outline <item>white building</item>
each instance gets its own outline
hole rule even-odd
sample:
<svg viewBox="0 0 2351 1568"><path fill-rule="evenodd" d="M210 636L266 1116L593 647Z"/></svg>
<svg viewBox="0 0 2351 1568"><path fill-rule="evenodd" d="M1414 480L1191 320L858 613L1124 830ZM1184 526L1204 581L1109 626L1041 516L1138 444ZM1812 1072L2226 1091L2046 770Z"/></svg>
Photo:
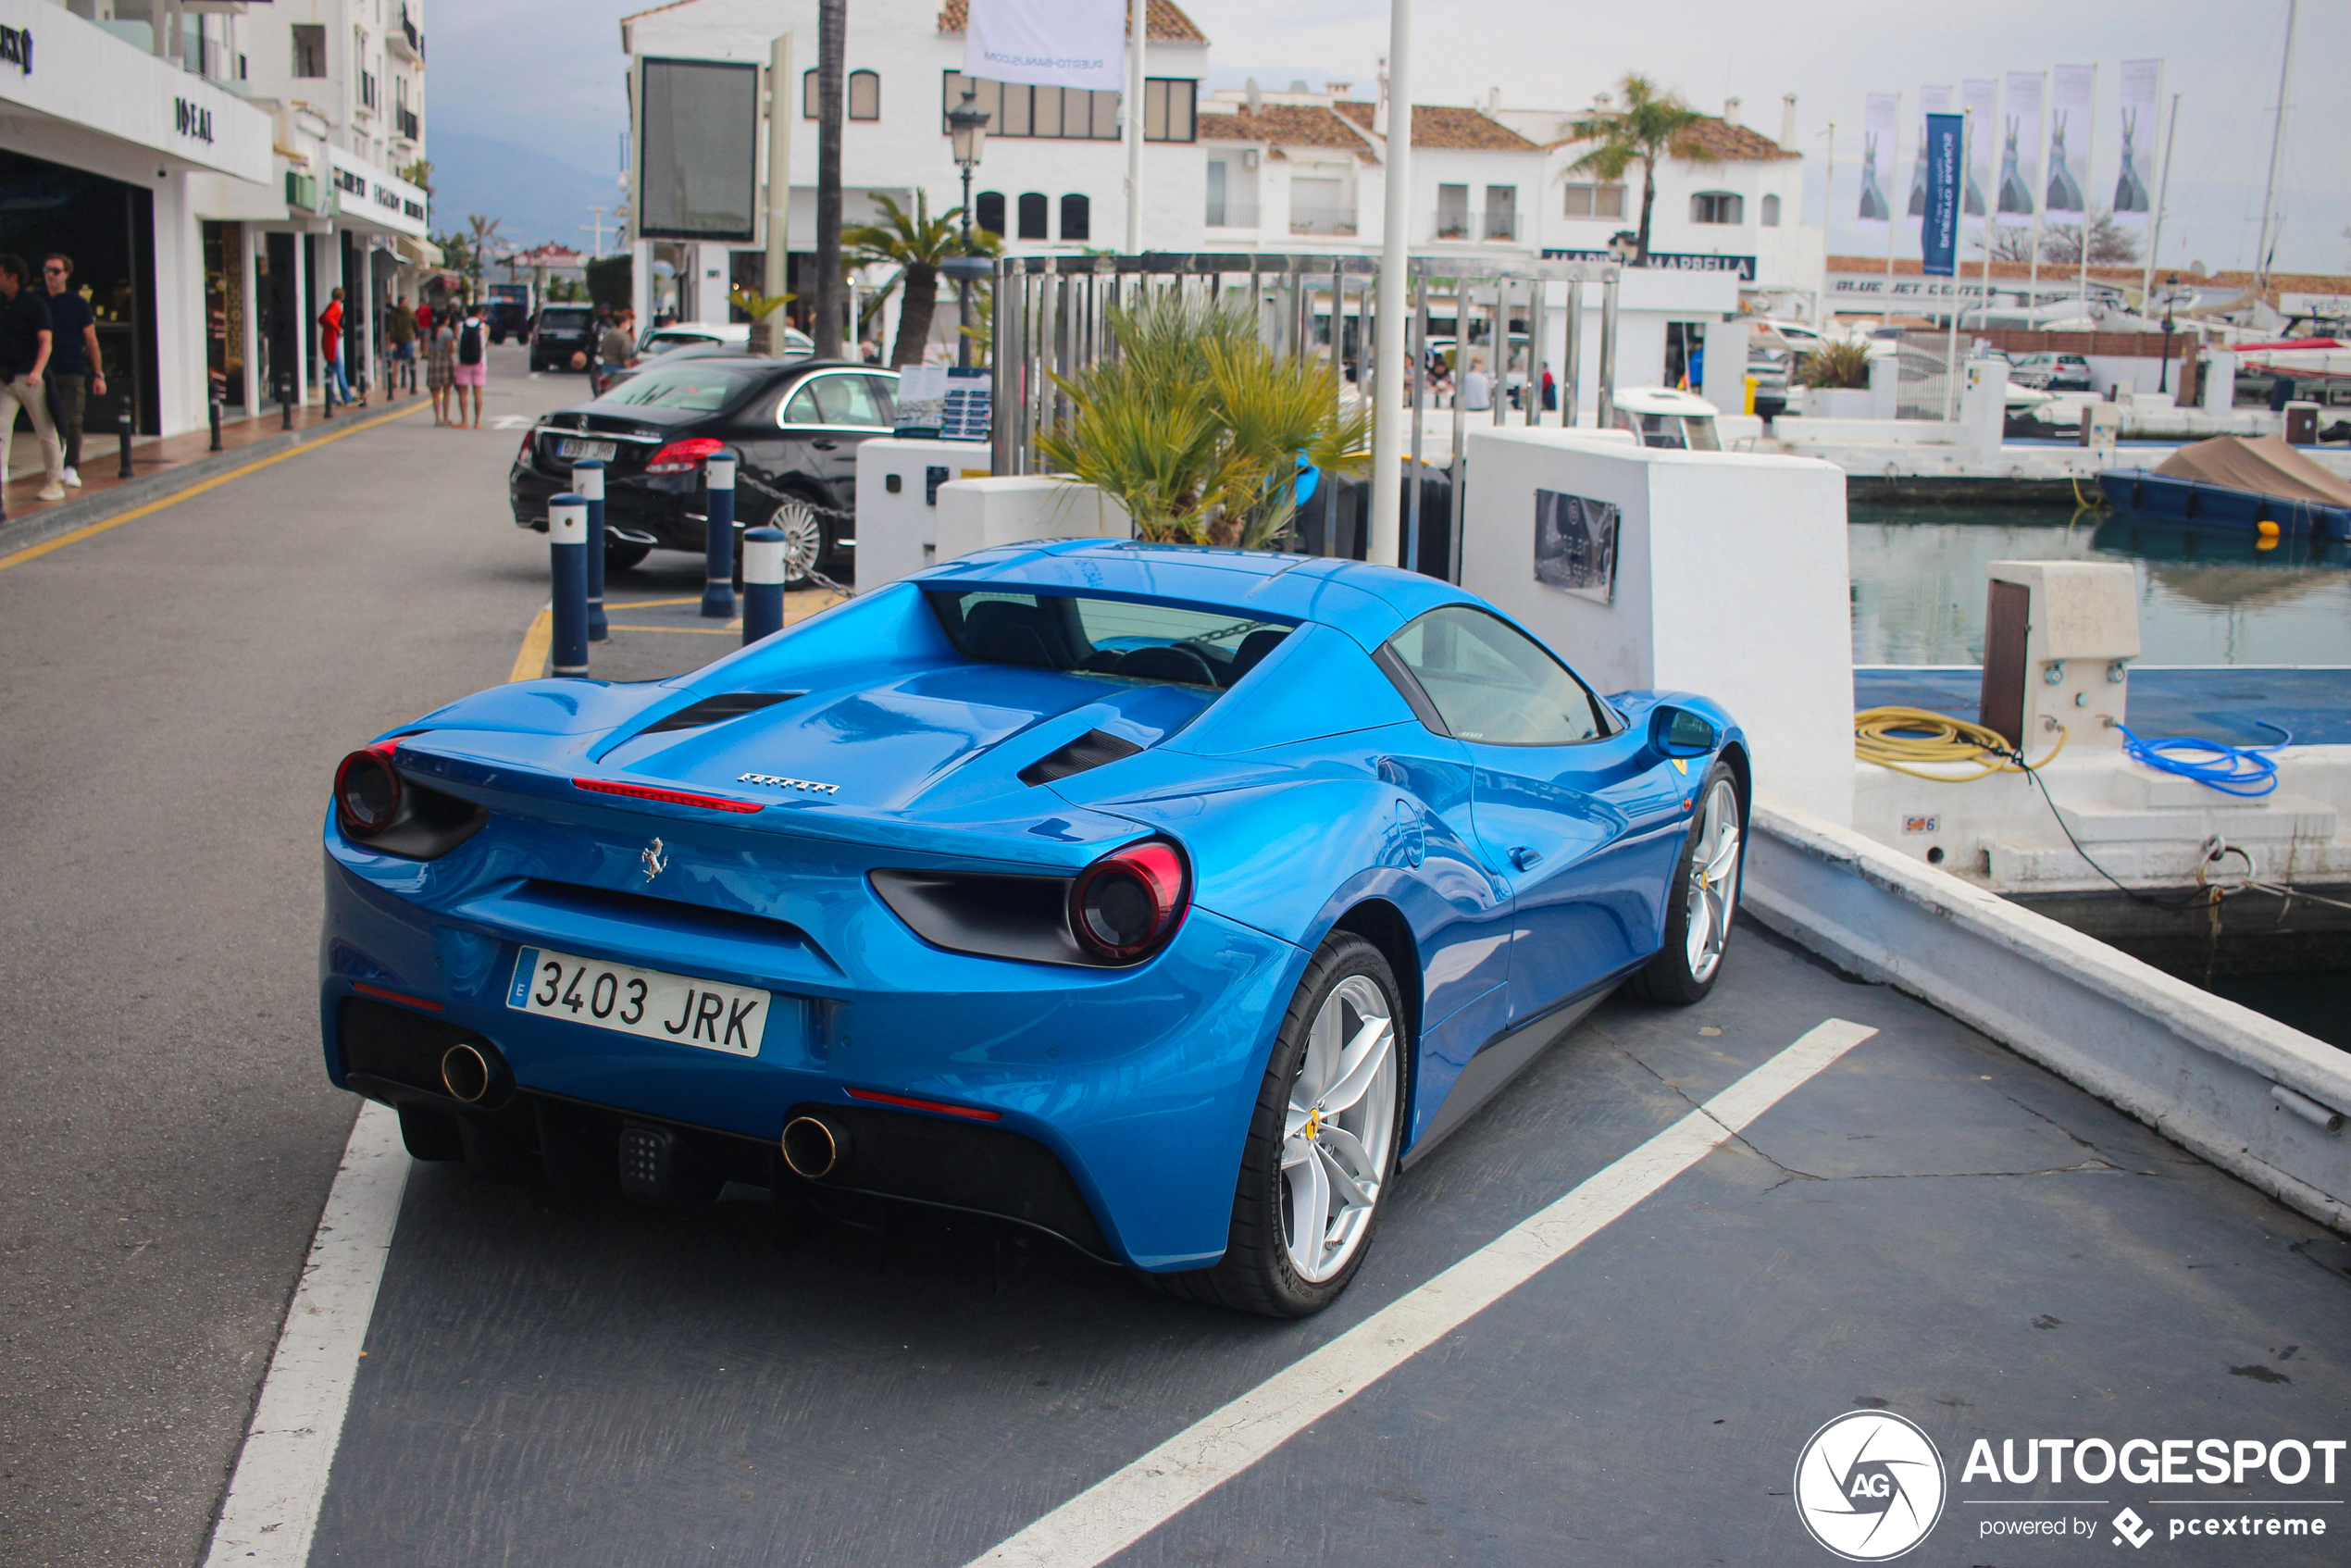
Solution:
<svg viewBox="0 0 2351 1568"><path fill-rule="evenodd" d="M399 266L428 259L426 193L392 171L424 156L421 0L0 0L0 24L28 41L0 63L0 249L29 256L65 252L96 311L111 379L136 387L138 429L150 436L202 428L215 386L231 417L266 407L280 371L315 385L316 318L331 286L349 286L352 303L390 296ZM372 363L372 333L351 332L355 362Z"/></svg>

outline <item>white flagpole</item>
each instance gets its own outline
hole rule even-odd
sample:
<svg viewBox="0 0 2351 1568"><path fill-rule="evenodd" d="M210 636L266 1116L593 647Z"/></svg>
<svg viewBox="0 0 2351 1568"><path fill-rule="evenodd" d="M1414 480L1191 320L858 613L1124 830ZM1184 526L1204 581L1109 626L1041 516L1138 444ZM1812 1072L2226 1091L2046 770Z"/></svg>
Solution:
<svg viewBox="0 0 2351 1568"><path fill-rule="evenodd" d="M1373 463L1370 478L1373 514L1365 559L1376 565L1392 566L1400 563L1402 473L1406 429L1405 325L1409 308L1408 245L1412 206L1412 138L1411 52L1412 0L1391 0L1382 264L1379 274L1373 392L1375 415Z"/></svg>
<svg viewBox="0 0 2351 1568"><path fill-rule="evenodd" d="M2142 308L2146 311L2151 301L2152 276L2155 271L2168 195L2168 180L2181 94L2173 93L2164 143L2164 151L2143 280Z"/></svg>
<svg viewBox="0 0 2351 1568"><path fill-rule="evenodd" d="M1126 209L1124 247L1127 255L1140 254L1142 244L1142 157L1145 123L1144 55L1147 34L1147 0L1130 0L1128 45L1126 78Z"/></svg>
<svg viewBox="0 0 2351 1568"><path fill-rule="evenodd" d="M2096 111L2096 67L2093 66L2092 90L2087 116L2088 133L2084 149L2084 186L2078 292L2082 314L2087 317L2087 276L2095 216L2090 193L2095 187L2095 158Z"/></svg>

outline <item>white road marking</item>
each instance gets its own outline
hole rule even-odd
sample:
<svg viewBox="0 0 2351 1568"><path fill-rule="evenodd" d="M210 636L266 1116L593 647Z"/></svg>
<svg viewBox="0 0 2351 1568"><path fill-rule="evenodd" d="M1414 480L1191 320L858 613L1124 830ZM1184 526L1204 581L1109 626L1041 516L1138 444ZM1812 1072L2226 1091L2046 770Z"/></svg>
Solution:
<svg viewBox="0 0 2351 1568"><path fill-rule="evenodd" d="M503 430L511 430L530 428L536 421L534 417L512 415L495 417L491 421L491 429Z"/></svg>
<svg viewBox="0 0 2351 1568"><path fill-rule="evenodd" d="M1710 1101L1524 1222L1333 1340L975 1559L969 1568L1093 1568L1126 1549L1509 1293L1653 1194L1876 1030L1831 1018Z"/></svg>
<svg viewBox="0 0 2351 1568"><path fill-rule="evenodd" d="M205 1560L205 1568L301 1568L306 1563L411 1163L401 1139L396 1112L366 1101L355 1125L274 1353Z"/></svg>

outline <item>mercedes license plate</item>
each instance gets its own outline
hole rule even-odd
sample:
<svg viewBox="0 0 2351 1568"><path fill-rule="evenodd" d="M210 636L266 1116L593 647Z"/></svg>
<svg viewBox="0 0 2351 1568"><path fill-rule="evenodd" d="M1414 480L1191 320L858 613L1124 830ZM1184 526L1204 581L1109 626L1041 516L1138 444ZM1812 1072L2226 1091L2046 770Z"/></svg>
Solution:
<svg viewBox="0 0 2351 1568"><path fill-rule="evenodd" d="M689 1045L744 1057L757 1057L776 999L770 992L527 946L518 954L506 1004L513 1009L644 1038Z"/></svg>
<svg viewBox="0 0 2351 1568"><path fill-rule="evenodd" d="M567 459L589 459L606 461L613 459L616 452L616 442L574 438L562 438L557 442L557 456Z"/></svg>

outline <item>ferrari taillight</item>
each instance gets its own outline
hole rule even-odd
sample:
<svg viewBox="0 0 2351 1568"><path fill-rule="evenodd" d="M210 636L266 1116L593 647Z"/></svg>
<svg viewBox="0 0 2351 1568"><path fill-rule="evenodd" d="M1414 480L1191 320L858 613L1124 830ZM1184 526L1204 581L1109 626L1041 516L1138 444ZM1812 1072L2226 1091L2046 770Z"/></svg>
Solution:
<svg viewBox="0 0 2351 1568"><path fill-rule="evenodd" d="M667 442L657 450L646 464L645 472L652 474L676 474L690 472L709 457L722 450L725 442L715 438L692 438Z"/></svg>
<svg viewBox="0 0 2351 1568"><path fill-rule="evenodd" d="M339 822L347 837L362 840L373 838L399 818L404 788L391 760L398 741L390 740L350 753L339 765L333 785Z"/></svg>
<svg viewBox="0 0 2351 1568"><path fill-rule="evenodd" d="M1069 909L1070 928L1082 947L1099 962L1123 964L1138 963L1164 946L1178 927L1188 905L1188 875L1181 852L1169 840L1154 839L1129 845L1089 865L1071 884Z"/></svg>

